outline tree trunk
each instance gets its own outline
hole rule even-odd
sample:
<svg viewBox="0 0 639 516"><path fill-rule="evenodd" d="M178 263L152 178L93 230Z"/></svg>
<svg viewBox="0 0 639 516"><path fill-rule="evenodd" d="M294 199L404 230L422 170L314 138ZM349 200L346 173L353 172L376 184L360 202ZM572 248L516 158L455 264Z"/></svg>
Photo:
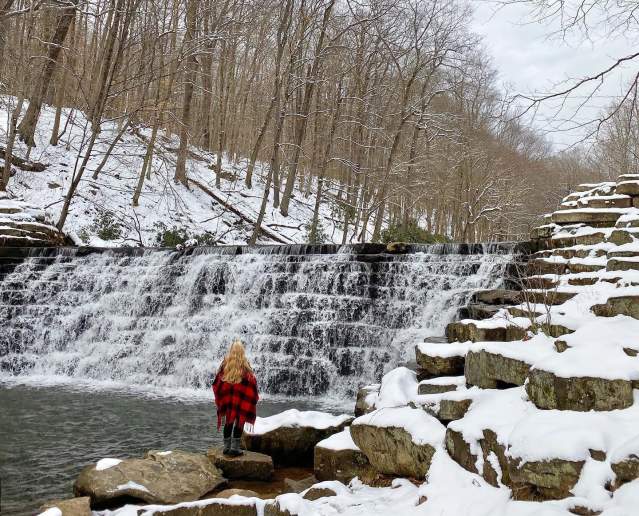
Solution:
<svg viewBox="0 0 639 516"><path fill-rule="evenodd" d="M186 21L187 27L185 37L185 48L188 53L186 60L186 70L180 136L180 141L175 172L174 180L181 183L188 188L188 182L186 170L186 160L188 152L188 136L190 128L191 110L191 104L197 67L197 62L194 48L191 48L192 44L195 39L196 21L198 0L188 0L187 5L187 16Z"/></svg>
<svg viewBox="0 0 639 516"><path fill-rule="evenodd" d="M47 59L36 85L34 93L30 99L27 110L17 129L20 139L26 143L31 147L35 146L34 135L42 104L47 91L56 68L59 57L62 50L62 46L74 17L79 0L70 0L70 5L62 9L56 20L56 29L53 35L52 40L48 45Z"/></svg>

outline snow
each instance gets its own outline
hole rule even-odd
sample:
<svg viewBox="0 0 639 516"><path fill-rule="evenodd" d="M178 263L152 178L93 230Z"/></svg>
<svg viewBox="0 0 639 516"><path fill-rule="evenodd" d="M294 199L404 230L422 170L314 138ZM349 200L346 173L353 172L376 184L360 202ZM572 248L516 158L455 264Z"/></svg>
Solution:
<svg viewBox="0 0 639 516"><path fill-rule="evenodd" d="M353 421L352 425L368 425L383 428L401 428L411 435L413 442L419 445L424 445L428 444L434 447L442 443L446 429L438 420L421 409L404 406L405 407L384 408L378 409L370 413L359 417Z"/></svg>
<svg viewBox="0 0 639 516"><path fill-rule="evenodd" d="M116 490L120 491L121 490L130 490L128 489L149 493L151 492L146 487L142 485L132 481L128 481L127 483L123 484L117 486Z"/></svg>
<svg viewBox="0 0 639 516"><path fill-rule="evenodd" d="M458 357L465 357L468 351L468 344L464 343L420 343L416 346L422 354L433 357L445 358ZM470 322L469 320L461 322Z"/></svg>
<svg viewBox="0 0 639 516"><path fill-rule="evenodd" d="M122 460L114 458L103 458L98 461L95 468L97 471L101 471L110 468L119 464L123 461Z"/></svg>
<svg viewBox="0 0 639 516"><path fill-rule="evenodd" d="M171 452L173 451L160 451L162 452L157 452L157 455L162 456L167 456L173 453Z"/></svg>
<svg viewBox="0 0 639 516"><path fill-rule="evenodd" d="M379 393L374 402L376 408L381 408L402 406L406 405L415 398L418 390L418 385L416 373L405 367L399 367L389 372L383 377Z"/></svg>
<svg viewBox="0 0 639 516"><path fill-rule="evenodd" d="M342 431L331 436L319 442L316 446L322 448L338 451L347 450L361 451L354 442L351 435L350 428L348 427Z"/></svg>
<svg viewBox="0 0 639 516"><path fill-rule="evenodd" d="M252 189L244 186L246 159L233 160L223 155L223 175L219 189L215 187L215 178L211 166L216 160L215 154L193 147L187 165L188 176L213 192L217 199L213 198L193 183L189 189L173 181L178 139L159 134L151 169L151 177L145 181L138 207L132 207L132 197L146 149L144 138L148 141L150 128L140 128L137 133L126 132L97 178L92 177L110 143L118 132L117 124L106 121L72 204L64 230L78 244L102 247L137 246L154 246L162 223L167 229L178 228L185 230L191 239L204 234L220 244L246 244L258 214L264 188L262 163L256 164ZM86 120L81 112L74 111L74 119L58 146L50 146L49 141L56 111L49 106L43 106L35 136L36 146L31 151L30 160L48 164L44 172L33 173L16 168L16 174L9 183L9 194L20 197L35 210L46 211L49 222L57 222L64 198L71 181ZM307 241L307 226L312 220L316 183L307 191L296 190L290 204L289 217L284 217L271 204L267 209L263 227L279 238L282 243L299 243ZM321 204L319 217L327 242L340 243L342 239L340 223L333 215L336 209L333 190L325 184L325 201ZM122 234L110 240L100 239L96 226L105 211L112 212ZM5 144L7 116L0 116L0 145ZM22 143L16 142L15 155L25 156L28 148ZM232 206L250 222L223 207L220 200ZM262 236L259 243L275 243L273 238ZM63 123L71 113L68 109L63 109ZM5 162L0 157L0 167Z"/></svg>
<svg viewBox="0 0 639 516"><path fill-rule="evenodd" d="M282 427L295 428L307 427L319 429L326 429L332 427L336 427L350 420L352 416L344 414L340 415L334 415L322 412L314 411L300 411L296 409L290 409L278 414L264 418L260 417L257 418L253 429L250 433L254 435L260 435L277 429Z"/></svg>
<svg viewBox="0 0 639 516"><path fill-rule="evenodd" d="M59 508L55 507L52 507L48 509L40 513L39 512L39 516L63 516L62 512Z"/></svg>

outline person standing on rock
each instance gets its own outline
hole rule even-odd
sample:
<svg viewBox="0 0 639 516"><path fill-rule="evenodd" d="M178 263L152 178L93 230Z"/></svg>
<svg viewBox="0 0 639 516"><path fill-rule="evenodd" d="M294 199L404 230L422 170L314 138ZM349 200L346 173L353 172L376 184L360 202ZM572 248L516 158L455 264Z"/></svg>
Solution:
<svg viewBox="0 0 639 516"><path fill-rule="evenodd" d="M223 454L230 456L241 456L240 441L245 424L254 425L256 418L256 406L259 398L256 378L245 354L243 343L239 340L235 340L231 345L228 353L220 365L212 387L214 393L217 412L217 428L219 432L224 417L225 421L223 432L224 442Z"/></svg>

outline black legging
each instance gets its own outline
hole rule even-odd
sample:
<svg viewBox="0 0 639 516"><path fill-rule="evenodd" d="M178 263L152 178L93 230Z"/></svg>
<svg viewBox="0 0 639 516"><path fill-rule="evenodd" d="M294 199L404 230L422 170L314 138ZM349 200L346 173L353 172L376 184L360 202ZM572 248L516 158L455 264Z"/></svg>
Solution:
<svg viewBox="0 0 639 516"><path fill-rule="evenodd" d="M223 434L223 438L228 438L232 436L234 438L239 438L242 436L243 428L239 423L239 419L236 419L235 422L228 422L224 425Z"/></svg>

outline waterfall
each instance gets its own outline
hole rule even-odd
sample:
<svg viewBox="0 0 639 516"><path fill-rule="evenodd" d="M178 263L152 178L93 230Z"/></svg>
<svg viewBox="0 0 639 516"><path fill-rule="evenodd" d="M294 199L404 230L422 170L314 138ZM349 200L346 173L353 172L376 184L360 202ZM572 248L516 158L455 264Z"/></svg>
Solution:
<svg viewBox="0 0 639 516"><path fill-rule="evenodd" d="M500 286L513 247L435 245L411 247L409 254L387 254L378 246L296 246L201 248L185 252L162 250L113 250L55 249L33 250L20 260L0 259L0 376L53 376L74 379L121 382L130 385L175 389L208 387L216 367L233 338L244 340L262 391L273 394L350 396L361 385L379 380L384 372L413 356L414 344L427 336L440 335L475 290Z"/></svg>

